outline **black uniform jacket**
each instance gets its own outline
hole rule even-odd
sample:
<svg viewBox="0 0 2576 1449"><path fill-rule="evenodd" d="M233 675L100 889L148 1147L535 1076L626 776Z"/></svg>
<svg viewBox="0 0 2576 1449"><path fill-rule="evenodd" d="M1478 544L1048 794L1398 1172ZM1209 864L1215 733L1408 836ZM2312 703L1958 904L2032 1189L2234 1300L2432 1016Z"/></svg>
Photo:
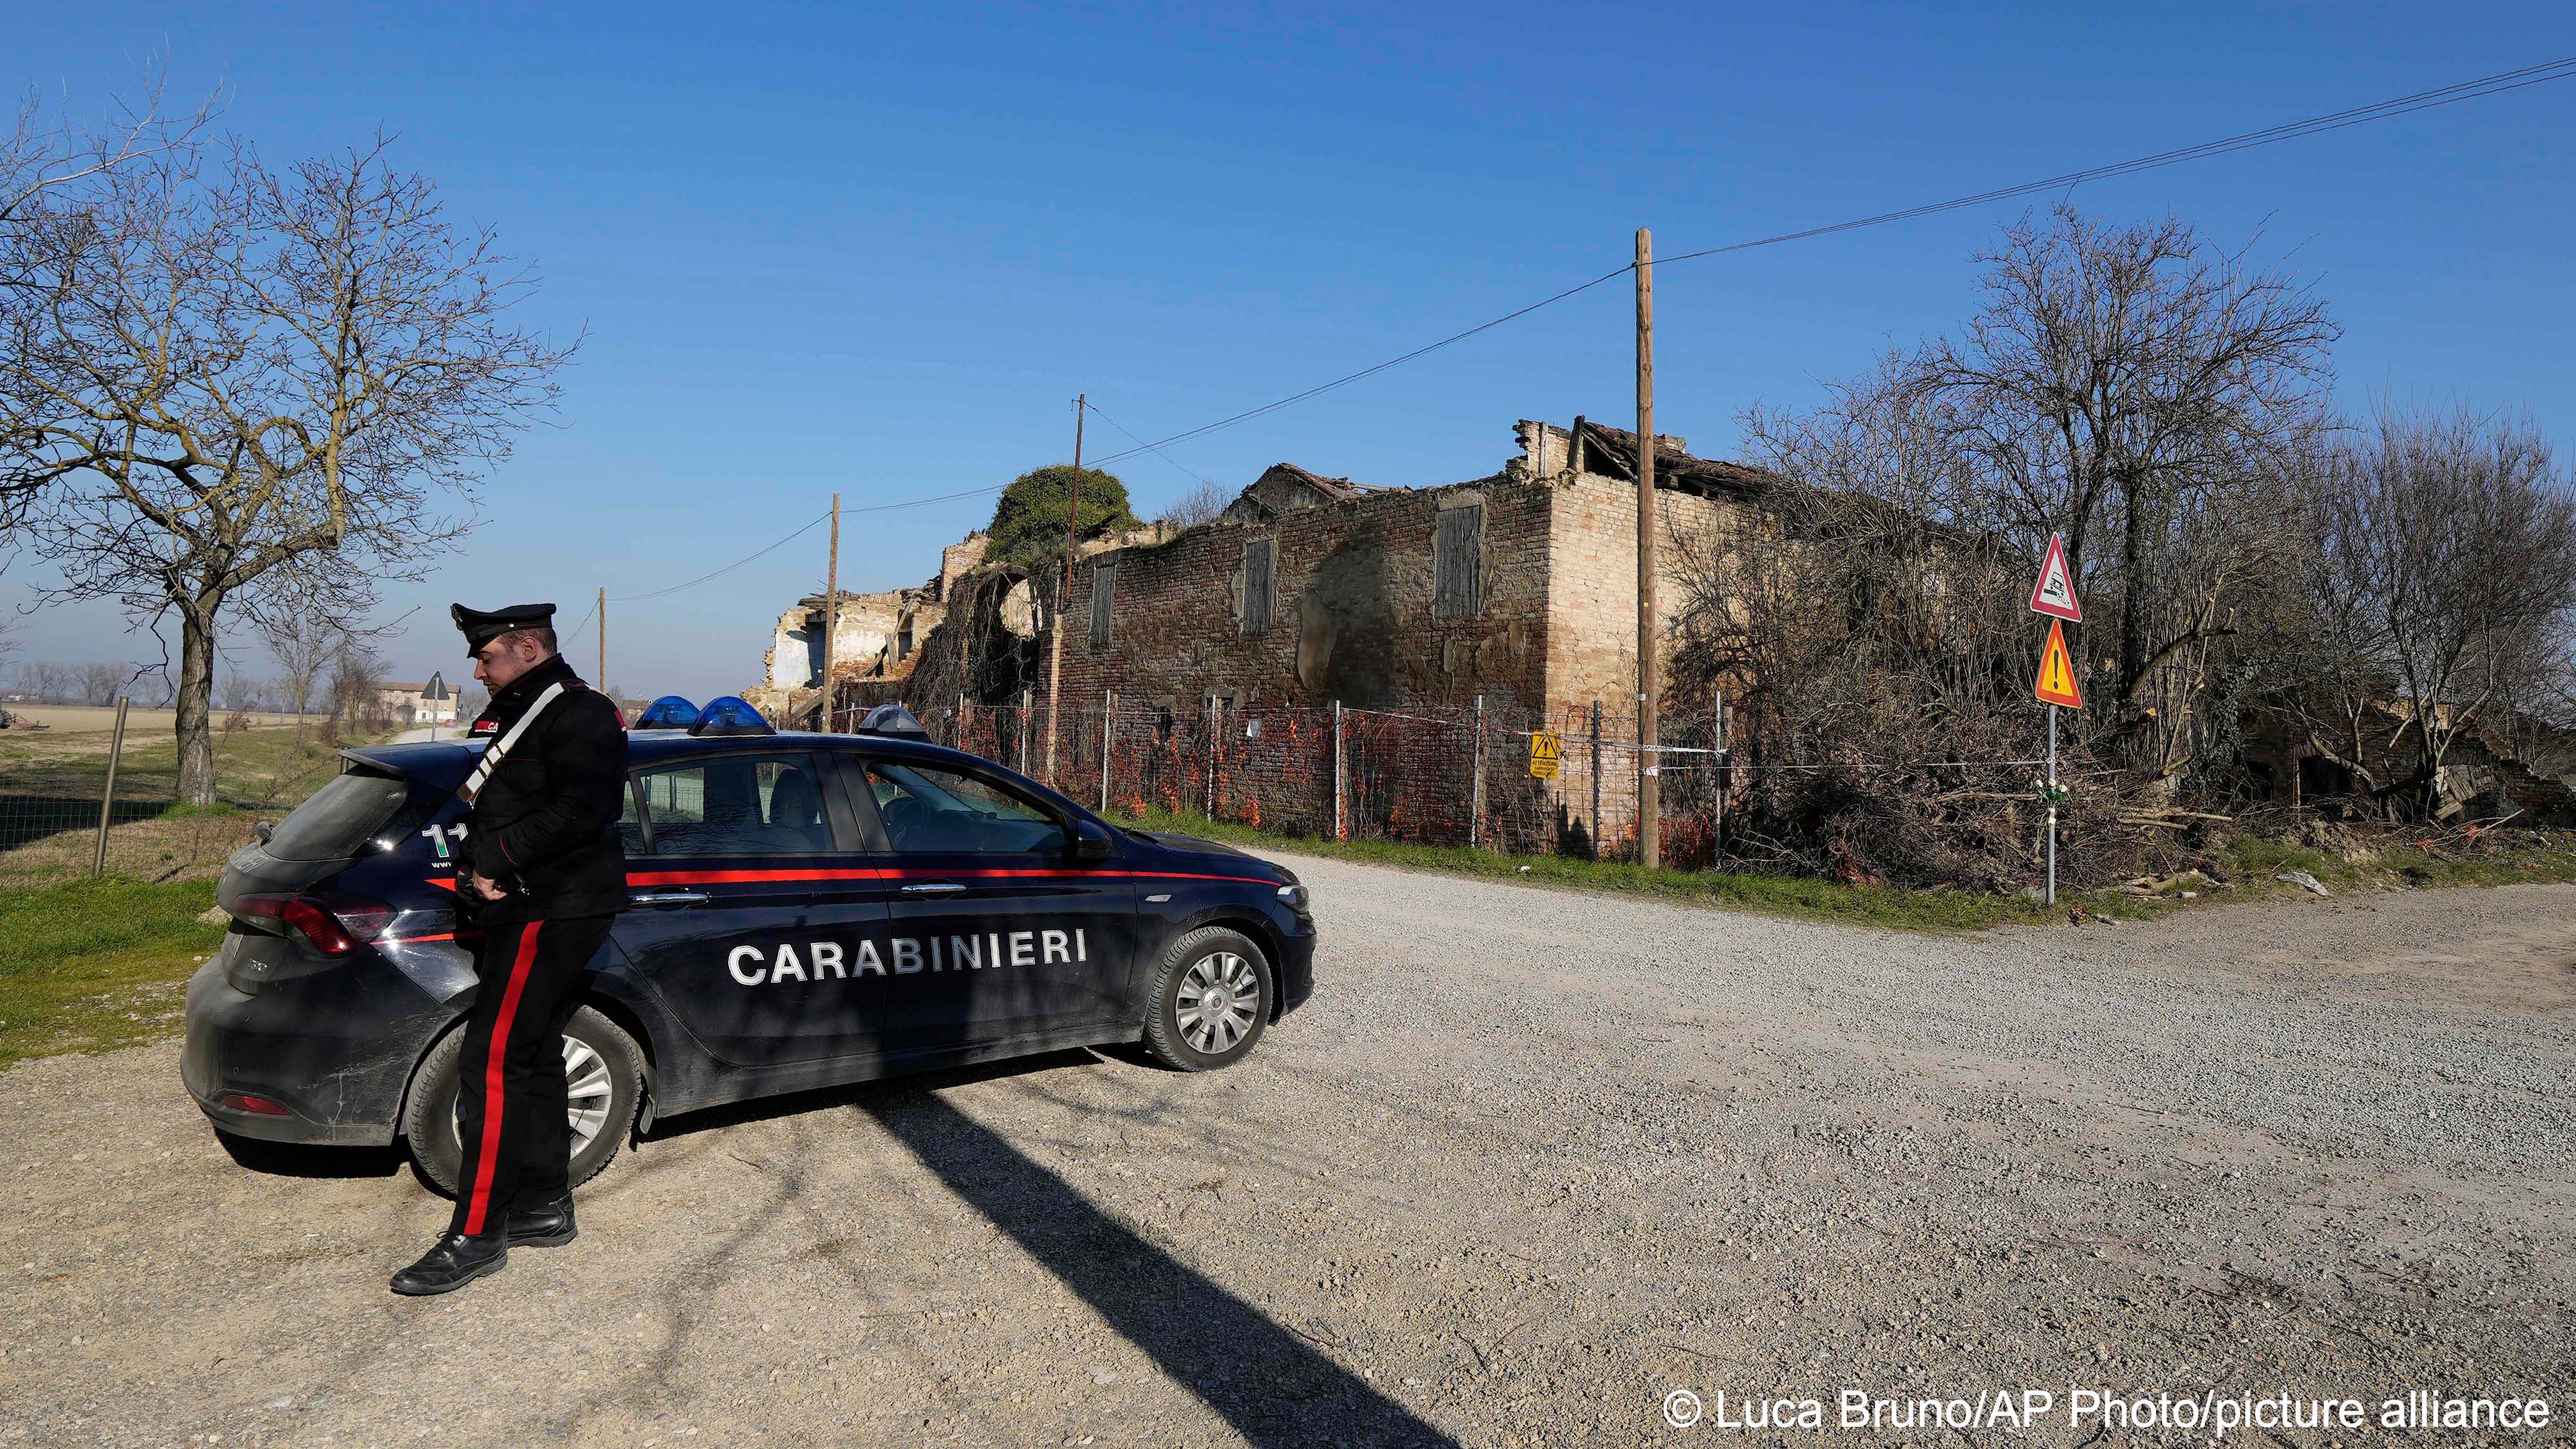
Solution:
<svg viewBox="0 0 2576 1449"><path fill-rule="evenodd" d="M497 742L550 684L565 686L507 753L473 801L469 835L472 871L498 881L509 894L501 901L472 900L470 887L460 880L459 895L475 924L486 925L617 913L626 903L625 862L618 824L626 801L627 738L614 705L577 678L560 654L543 662L497 692L472 727L474 737Z"/></svg>

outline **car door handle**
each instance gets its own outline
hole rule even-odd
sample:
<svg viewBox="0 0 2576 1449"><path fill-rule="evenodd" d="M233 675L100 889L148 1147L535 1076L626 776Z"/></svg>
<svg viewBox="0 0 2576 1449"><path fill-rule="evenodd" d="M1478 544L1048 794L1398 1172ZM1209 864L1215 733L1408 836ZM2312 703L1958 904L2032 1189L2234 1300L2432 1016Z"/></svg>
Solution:
<svg viewBox="0 0 2576 1449"><path fill-rule="evenodd" d="M630 897L631 904L645 907L678 906L702 904L709 901L707 893L690 891L637 893Z"/></svg>
<svg viewBox="0 0 2576 1449"><path fill-rule="evenodd" d="M940 894L962 892L967 888L962 884L950 882L912 883L904 885L899 889L906 894Z"/></svg>

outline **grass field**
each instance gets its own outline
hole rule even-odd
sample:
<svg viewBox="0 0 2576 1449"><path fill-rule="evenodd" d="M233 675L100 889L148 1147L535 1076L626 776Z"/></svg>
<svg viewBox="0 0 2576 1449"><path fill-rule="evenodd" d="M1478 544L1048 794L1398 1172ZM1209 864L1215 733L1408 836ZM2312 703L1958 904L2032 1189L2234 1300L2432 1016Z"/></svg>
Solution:
<svg viewBox="0 0 2576 1449"><path fill-rule="evenodd" d="M29 888L0 887L0 914L9 924L0 934L0 1067L35 1056L110 1049L172 1034L179 1028L184 981L222 941L224 928L197 920L214 902L214 885L207 879L159 883L104 877Z"/></svg>

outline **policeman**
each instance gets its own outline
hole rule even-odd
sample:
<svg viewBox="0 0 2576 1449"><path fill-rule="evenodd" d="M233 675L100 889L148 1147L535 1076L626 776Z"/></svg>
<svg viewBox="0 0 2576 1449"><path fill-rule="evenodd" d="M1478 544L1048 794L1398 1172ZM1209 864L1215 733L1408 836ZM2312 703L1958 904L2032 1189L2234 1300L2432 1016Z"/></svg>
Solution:
<svg viewBox="0 0 2576 1449"><path fill-rule="evenodd" d="M479 985L465 1025L456 1116L464 1151L450 1229L420 1260L391 1279L393 1292L409 1295L442 1294L504 1267L508 1248L567 1244L577 1235L568 1180L567 1088L559 1043L587 967L625 903L625 866L618 825L626 792L626 737L615 705L583 683L557 651L550 603L479 612L459 604L451 609L491 700L470 731L487 746L459 792L472 806L457 887L460 941L474 939Z"/></svg>

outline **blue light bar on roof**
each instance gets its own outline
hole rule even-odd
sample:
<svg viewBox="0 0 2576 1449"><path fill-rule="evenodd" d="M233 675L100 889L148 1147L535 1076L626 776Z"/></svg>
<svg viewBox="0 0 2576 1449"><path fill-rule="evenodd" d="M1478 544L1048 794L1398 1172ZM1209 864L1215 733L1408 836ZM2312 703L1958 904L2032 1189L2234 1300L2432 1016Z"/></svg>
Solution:
<svg viewBox="0 0 2576 1449"><path fill-rule="evenodd" d="M769 735L776 732L763 715L746 701L736 696L725 696L711 701L701 713L699 721L689 732L697 736Z"/></svg>
<svg viewBox="0 0 2576 1449"><path fill-rule="evenodd" d="M637 730L688 730L699 724L701 714L697 706L684 697L674 694L656 698L639 716L633 728Z"/></svg>

